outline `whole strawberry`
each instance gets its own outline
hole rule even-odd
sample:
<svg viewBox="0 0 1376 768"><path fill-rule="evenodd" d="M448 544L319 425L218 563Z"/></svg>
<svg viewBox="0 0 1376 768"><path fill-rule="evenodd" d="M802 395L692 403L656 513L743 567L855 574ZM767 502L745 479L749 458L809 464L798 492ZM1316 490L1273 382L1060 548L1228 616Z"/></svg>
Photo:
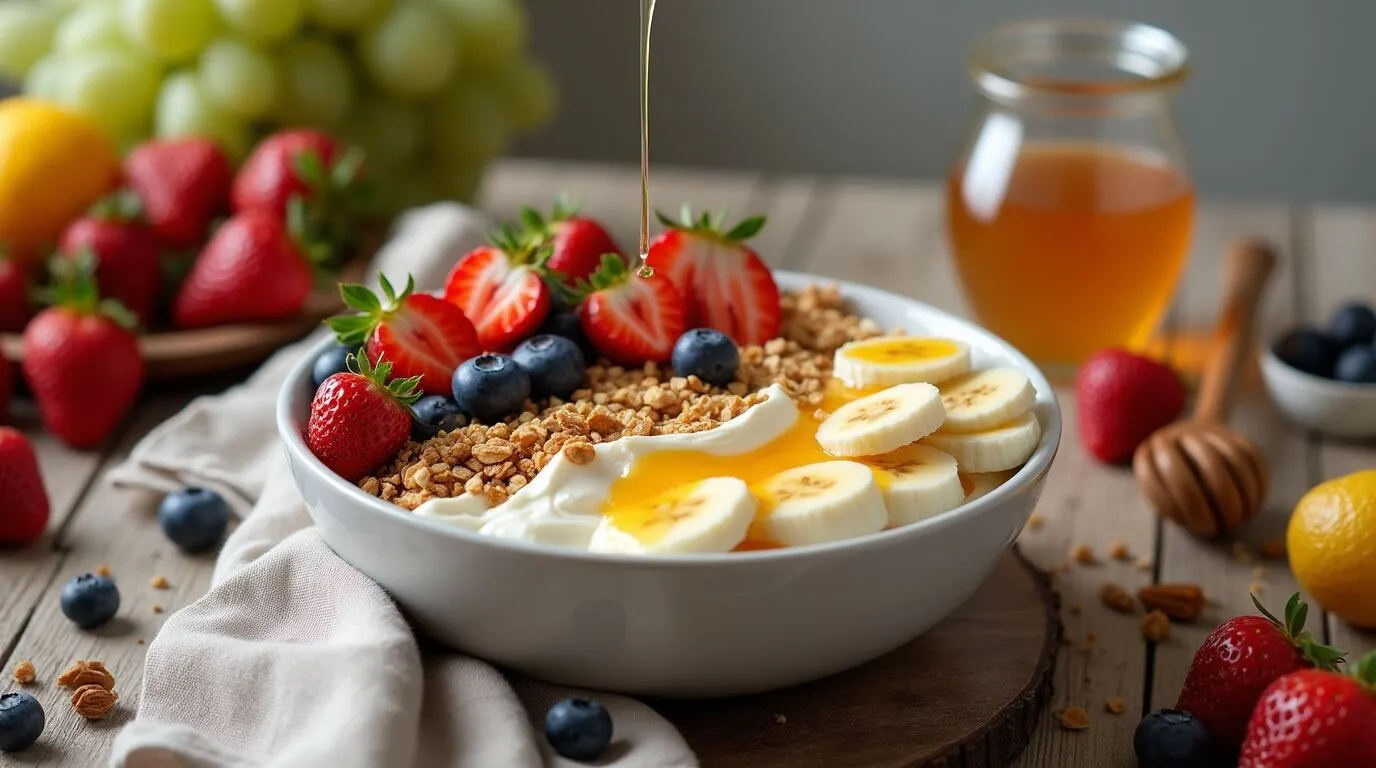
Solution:
<svg viewBox="0 0 1376 768"><path fill-rule="evenodd" d="M1093 456L1106 463L1119 463L1130 459L1138 445L1159 428L1171 423L1179 417L1186 403L1187 392L1179 377L1168 367L1156 361L1119 349L1110 349L1094 354L1081 368L1075 380L1075 400L1079 415L1079 429L1082 443Z"/></svg>
<svg viewBox="0 0 1376 768"><path fill-rule="evenodd" d="M1263 693L1248 723L1238 766L1243 768L1356 768L1376 765L1376 652L1363 658L1352 676L1324 670L1309 669L1293 672L1274 681Z"/></svg>
<svg viewBox="0 0 1376 768"><path fill-rule="evenodd" d="M384 361L373 366L365 356L350 355L348 359L349 371L338 373L326 379L315 393L306 430L306 442L313 454L328 468L351 482L359 480L370 471L391 460L408 441L411 432L412 416L409 406L417 400L418 377L390 381L391 364Z"/></svg>
<svg viewBox="0 0 1376 768"><path fill-rule="evenodd" d="M204 242L211 222L223 209L228 195L232 174L230 164L223 151L212 141L202 138L180 138L150 141L136 147L126 156L123 169L126 183L139 198L145 219L163 245L171 249L190 249Z"/></svg>
<svg viewBox="0 0 1376 768"><path fill-rule="evenodd" d="M101 300L93 276L80 262L57 262L58 279L53 288L53 305L36 314L24 332L22 369L47 429L73 448L90 448L99 445L114 430L134 402L145 378L145 367L133 332L134 320L128 310L114 300Z"/></svg>
<svg viewBox="0 0 1376 768"><path fill-rule="evenodd" d="M1196 652L1175 708L1186 711L1203 723L1220 747L1234 751L1240 745L1253 709L1265 688L1281 676L1305 668L1334 669L1343 656L1338 650L1317 643L1304 628L1308 608L1296 592L1287 603L1283 622L1268 612L1253 595L1252 601L1261 615L1240 616L1223 623L1210 633Z"/></svg>
<svg viewBox="0 0 1376 768"><path fill-rule="evenodd" d="M0 332L16 332L23 329L29 318L29 307L28 284L26 276L17 263L0 254Z"/></svg>
<svg viewBox="0 0 1376 768"><path fill-rule="evenodd" d="M301 201L308 230L313 237L339 247L347 245L353 234L359 194L364 191L361 185L363 154L358 148L344 148L329 134L314 129L293 129L273 133L259 142L234 178L231 194L231 203L235 212L262 211L285 219L293 200Z"/></svg>
<svg viewBox="0 0 1376 768"><path fill-rule="evenodd" d="M577 207L561 194L556 198L553 209L548 218L529 208L523 210L521 218L529 236L542 246L549 246L550 252L543 265L547 273L571 288L597 270L605 253L624 254L603 226L595 220L578 214Z"/></svg>
<svg viewBox="0 0 1376 768"><path fill-rule="evenodd" d="M149 227L139 220L138 201L130 195L117 193L96 204L88 214L71 222L63 232L59 244L59 251L65 258L75 258L85 253L95 258L95 278L101 295L119 301L134 313L141 325L149 328L153 323L162 283L161 244Z"/></svg>
<svg viewBox="0 0 1376 768"><path fill-rule="evenodd" d="M314 283L313 263L319 259L318 250L297 240L284 222L272 214L260 211L247 211L236 215L221 225L199 254L173 301L172 317L175 327L188 329L238 322L277 320L297 315L309 297Z"/></svg>
<svg viewBox="0 0 1376 768"><path fill-rule="evenodd" d="M16 429L0 426L0 500L5 501L0 506L0 547L27 545L40 537L46 529L50 513L49 500L44 487L35 453L28 439Z"/></svg>

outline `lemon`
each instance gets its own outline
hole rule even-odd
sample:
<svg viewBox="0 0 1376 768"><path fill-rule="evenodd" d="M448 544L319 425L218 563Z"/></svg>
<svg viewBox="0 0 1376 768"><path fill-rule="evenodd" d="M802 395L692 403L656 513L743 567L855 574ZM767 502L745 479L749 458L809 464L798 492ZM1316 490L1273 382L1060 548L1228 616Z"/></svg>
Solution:
<svg viewBox="0 0 1376 768"><path fill-rule="evenodd" d="M1359 627L1376 628L1376 468L1333 479L1314 487L1300 499L1293 512L1287 530L1287 545L1292 571L1299 582L1323 608Z"/></svg>
<svg viewBox="0 0 1376 768"><path fill-rule="evenodd" d="M94 121L47 102L23 97L13 97L0 101L0 244L22 265L32 265L43 247L56 242L64 226L117 184L120 163L114 147Z"/></svg>

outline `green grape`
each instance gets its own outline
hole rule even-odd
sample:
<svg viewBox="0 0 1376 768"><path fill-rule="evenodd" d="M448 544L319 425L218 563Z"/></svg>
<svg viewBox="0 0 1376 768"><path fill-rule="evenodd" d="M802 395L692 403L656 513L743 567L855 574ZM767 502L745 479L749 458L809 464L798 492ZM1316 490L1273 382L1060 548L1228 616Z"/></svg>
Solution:
<svg viewBox="0 0 1376 768"><path fill-rule="evenodd" d="M484 71L496 70L515 60L525 44L528 33L528 19L517 0L434 0L454 18L464 56L463 67Z"/></svg>
<svg viewBox="0 0 1376 768"><path fill-rule="evenodd" d="M307 0L307 16L319 26L334 31L349 32L361 29L385 15L392 5L392 0Z"/></svg>
<svg viewBox="0 0 1376 768"><path fill-rule="evenodd" d="M378 24L367 31L359 41L362 60L367 72L377 85L398 96L412 98L436 93L448 82L455 70L457 62L457 49L452 33L452 23L439 10L423 5L398 5Z"/></svg>
<svg viewBox="0 0 1376 768"><path fill-rule="evenodd" d="M453 85L430 106L428 119L429 131L429 148L441 159L451 164L455 162L475 165L497 156L505 149L510 133L510 127L500 102L490 90L477 83L461 82Z"/></svg>
<svg viewBox="0 0 1376 768"><path fill-rule="evenodd" d="M59 102L92 118L113 136L147 122L151 116L161 77L158 66L144 56L126 51L110 50L94 50L71 58L63 65Z"/></svg>
<svg viewBox="0 0 1376 768"><path fill-rule="evenodd" d="M215 9L210 0L120 0L121 16L125 32L129 39L155 58L167 62L179 62L192 59L209 43L216 33L217 19Z"/></svg>
<svg viewBox="0 0 1376 768"><path fill-rule="evenodd" d="M201 90L197 74L192 71L182 71L169 76L164 82L157 101L154 134L160 138L198 136L212 139L235 160L242 159L247 153L250 143L250 132L245 123L214 104Z"/></svg>
<svg viewBox="0 0 1376 768"><path fill-rule="evenodd" d="M535 61L522 58L493 77L492 83L493 91L502 102L511 123L517 130L529 130L543 125L549 121L557 106L557 90L547 69Z"/></svg>
<svg viewBox="0 0 1376 768"><path fill-rule="evenodd" d="M285 39L298 29L304 16L305 0L213 0L226 24L234 30L256 41L271 42Z"/></svg>
<svg viewBox="0 0 1376 768"><path fill-rule="evenodd" d="M92 2L74 9L63 21L56 31L53 49L64 54L75 55L94 50L133 50L132 44L125 33L121 19L120 7L114 2Z"/></svg>
<svg viewBox="0 0 1376 768"><path fill-rule="evenodd" d="M363 99L350 120L346 135L365 150L369 167L391 169L400 167L418 153L423 139L423 129L419 113L413 106L382 94L372 93Z"/></svg>
<svg viewBox="0 0 1376 768"><path fill-rule="evenodd" d="M36 62L29 70L24 82L24 92L32 97L56 102L60 97L65 81L64 73L65 61L61 58L51 54Z"/></svg>
<svg viewBox="0 0 1376 768"><path fill-rule="evenodd" d="M199 68L201 84L206 96L222 108L242 118L251 119L263 116L271 110L276 100L278 74L274 62L262 52L250 46L231 39L218 39L206 48L201 57Z"/></svg>
<svg viewBox="0 0 1376 768"><path fill-rule="evenodd" d="M0 4L0 76L15 80L21 80L37 62L49 52L55 31L62 18L62 10L31 0L3 0Z"/></svg>
<svg viewBox="0 0 1376 768"><path fill-rule="evenodd" d="M282 74L274 116L284 124L329 127L339 124L349 112L356 97L353 75L348 62L335 46L321 39L306 37L288 43L279 52L279 66Z"/></svg>

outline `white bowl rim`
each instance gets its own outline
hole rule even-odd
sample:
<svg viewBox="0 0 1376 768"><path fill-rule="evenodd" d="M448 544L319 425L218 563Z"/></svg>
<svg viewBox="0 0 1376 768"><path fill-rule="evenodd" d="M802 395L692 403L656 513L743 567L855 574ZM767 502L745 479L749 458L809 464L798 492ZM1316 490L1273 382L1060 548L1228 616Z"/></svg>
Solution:
<svg viewBox="0 0 1376 768"><path fill-rule="evenodd" d="M1376 398L1376 384L1348 382L1319 376L1299 369L1287 363L1277 355L1272 344L1263 345L1263 355L1267 361L1290 376L1292 381L1300 386L1307 387L1322 396L1367 397Z"/></svg>
<svg viewBox="0 0 1376 768"><path fill-rule="evenodd" d="M1057 452L1062 433L1062 414L1054 389L1041 370L1008 342L974 323L914 299L871 286L800 272L776 269L775 276L783 284L835 284L844 296L894 302L921 308L924 313L963 327L965 336L984 337L1028 375L1036 389L1044 423L1041 441L1031 458L1007 481L978 499L928 519L863 536L819 544L729 553L657 556L597 553L487 535L431 518L422 517L365 492L327 468L306 446L303 437L294 427L295 417L291 410L292 391L299 382L309 377L315 357L334 341L325 338L292 367L279 393L277 408L278 430L286 448L300 465L371 511L431 533L453 537L468 543L492 547L513 554L538 556L561 560L652 569L717 568L832 555L890 546L955 524L965 518L979 515L1046 475Z"/></svg>

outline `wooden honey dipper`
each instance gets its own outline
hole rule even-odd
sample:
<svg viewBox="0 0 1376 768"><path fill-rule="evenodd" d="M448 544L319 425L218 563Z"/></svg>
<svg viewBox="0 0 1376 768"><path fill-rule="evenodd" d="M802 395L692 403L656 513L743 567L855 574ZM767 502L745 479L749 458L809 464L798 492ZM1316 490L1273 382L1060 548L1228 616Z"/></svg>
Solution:
<svg viewBox="0 0 1376 768"><path fill-rule="evenodd" d="M1195 535L1210 538L1235 531L1257 514L1267 491L1268 473L1265 459L1253 442L1226 426L1234 383L1249 352L1259 302L1277 260L1273 249L1263 241L1250 239L1238 242L1228 251L1228 281L1224 307L1216 330L1193 417L1159 429L1138 447L1133 458L1133 471L1143 493L1158 512Z"/></svg>

